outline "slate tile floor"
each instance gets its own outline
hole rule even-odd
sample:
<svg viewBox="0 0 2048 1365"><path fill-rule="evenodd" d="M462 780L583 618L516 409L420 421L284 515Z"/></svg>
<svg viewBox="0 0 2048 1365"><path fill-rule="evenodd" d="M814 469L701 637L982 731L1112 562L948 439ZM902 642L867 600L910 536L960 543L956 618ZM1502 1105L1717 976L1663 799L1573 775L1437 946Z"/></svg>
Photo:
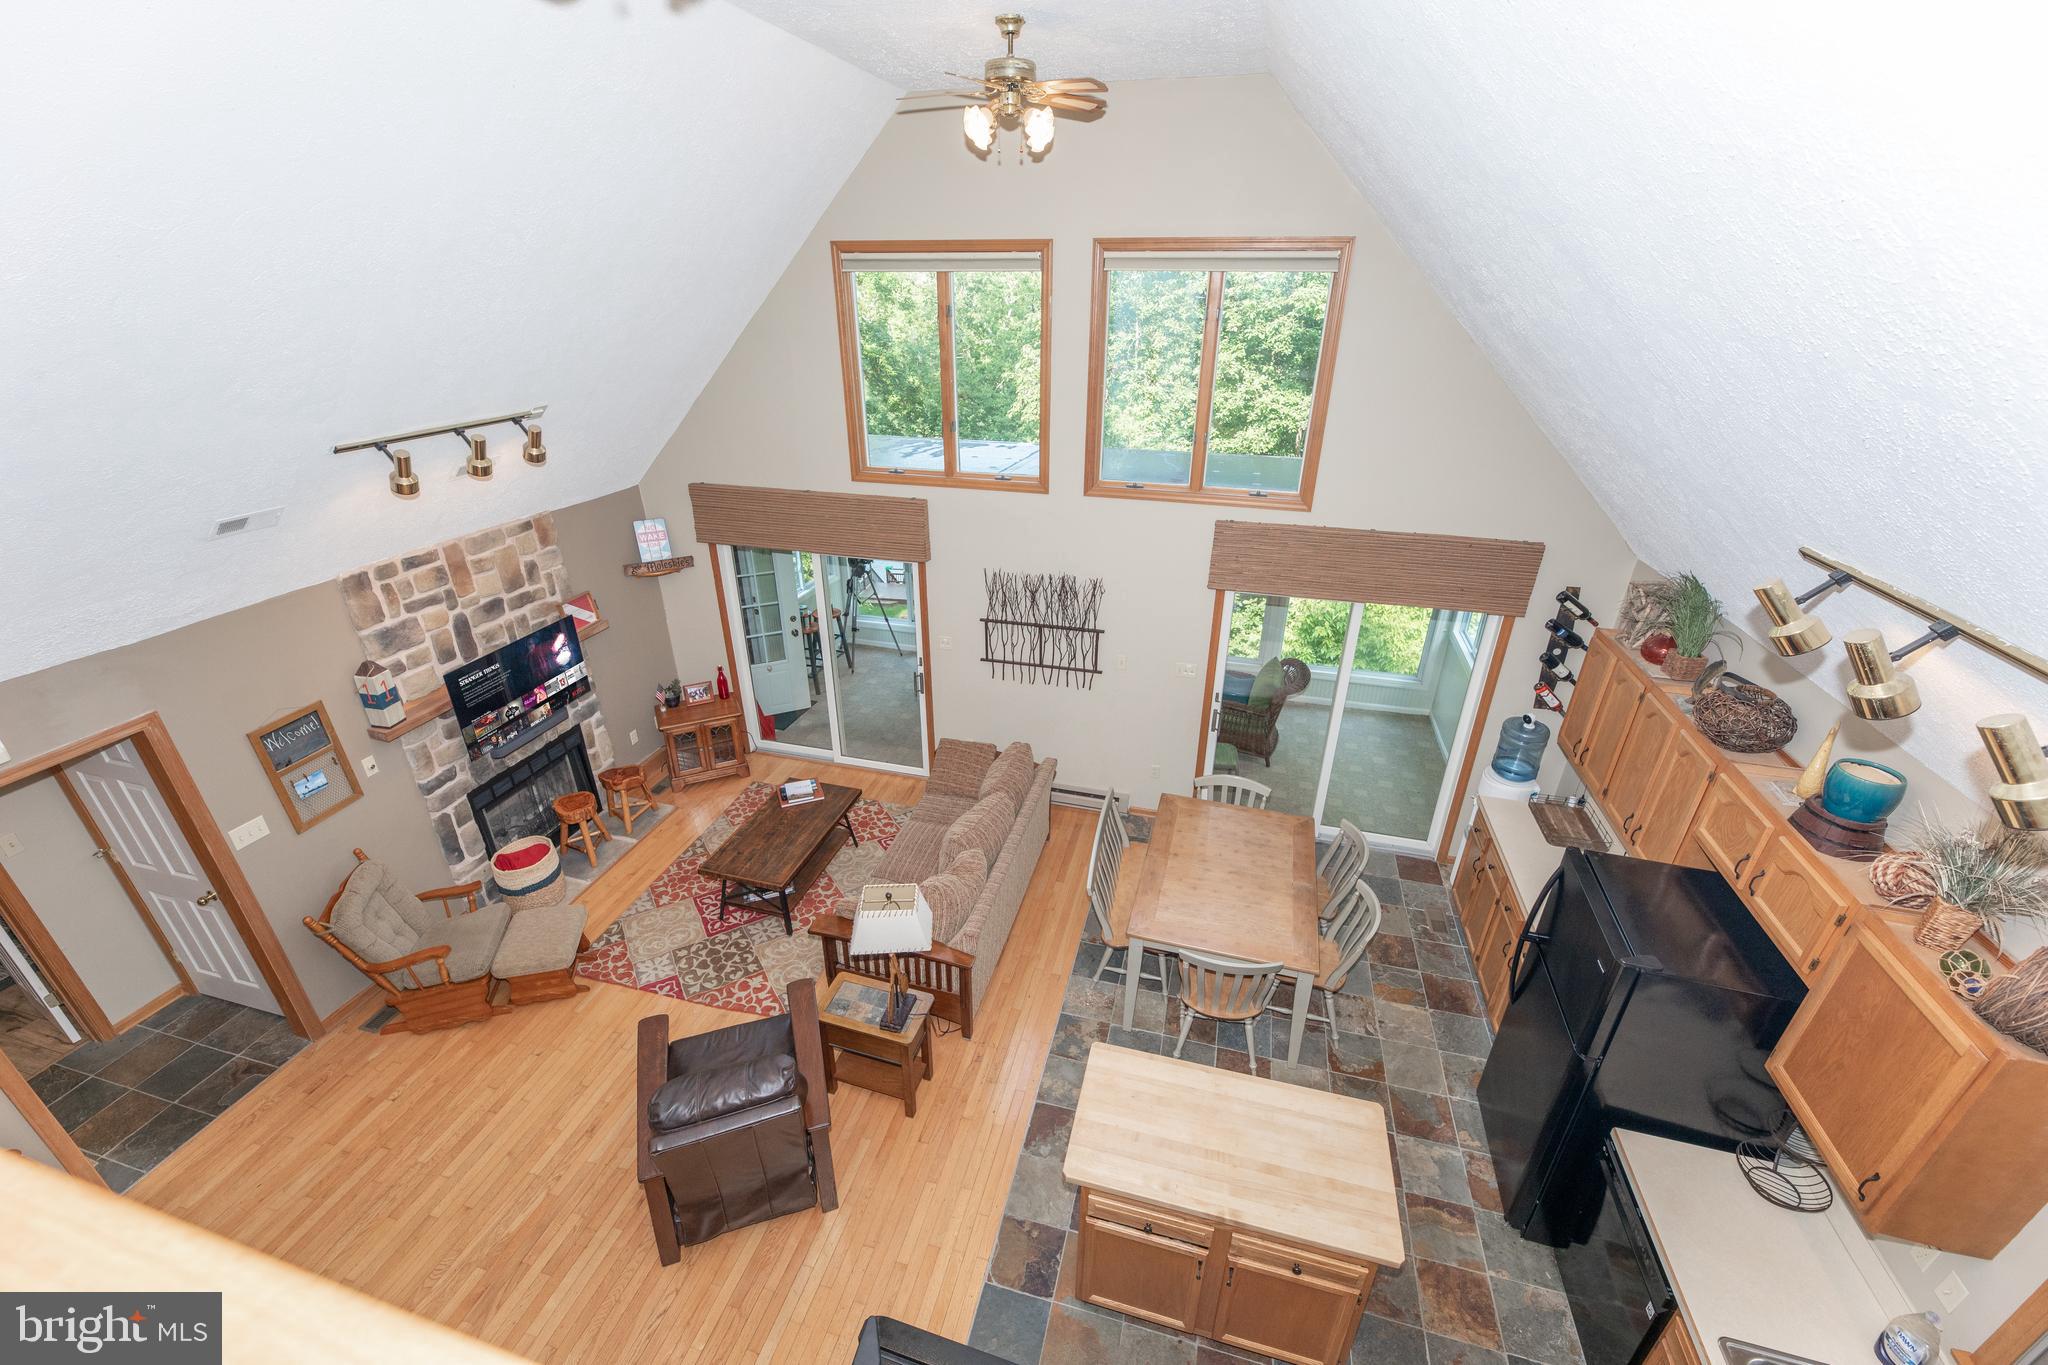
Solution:
<svg viewBox="0 0 2048 1365"><path fill-rule="evenodd" d="M1379 1273L1351 1353L1354 1365L1571 1365L1582 1359L1553 1258L1549 1250L1524 1241L1503 1221L1474 1092L1491 1043L1455 915L1434 863L1375 849L1366 871L1386 913L1366 961L1336 1000L1337 1032L1310 1023L1298 1065L1285 1062L1285 1017L1267 1014L1250 1030L1196 1018L1183 1058L1379 1102L1389 1116L1409 1260L1400 1270ZM1141 993L1132 1030L1120 1028L1120 992L1090 979L1104 949L1084 930L970 1338L972 1344L1019 1365L1109 1361L1156 1365L1220 1365L1259 1357L1080 1303L1072 1290L1077 1198L1061 1177L1065 1146L1089 1049L1098 1041L1170 1053L1180 1008L1151 988Z"/></svg>
<svg viewBox="0 0 2048 1365"><path fill-rule="evenodd" d="M124 1191L306 1045L279 1016L210 997L184 996L114 1039L82 1045L36 1075L30 1084L116 1192Z"/></svg>

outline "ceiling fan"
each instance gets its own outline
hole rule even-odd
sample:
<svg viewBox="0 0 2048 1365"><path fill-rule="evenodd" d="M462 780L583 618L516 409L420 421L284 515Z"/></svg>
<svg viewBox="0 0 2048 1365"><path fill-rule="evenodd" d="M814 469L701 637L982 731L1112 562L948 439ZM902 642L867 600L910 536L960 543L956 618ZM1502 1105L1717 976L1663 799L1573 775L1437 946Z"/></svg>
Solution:
<svg viewBox="0 0 2048 1365"><path fill-rule="evenodd" d="M974 90L935 90L906 93L901 100L960 99L971 101L963 110L963 128L968 139L978 151L989 151L999 127L1022 125L1023 144L1033 156L1044 153L1054 140L1054 109L1093 113L1106 107L1103 100L1085 91L1106 91L1106 84L1089 76L1038 81L1033 60L1016 55L1015 44L1025 20L1019 14L996 15L996 26L1006 41L1007 54L987 60L982 78L946 72L981 88Z"/></svg>

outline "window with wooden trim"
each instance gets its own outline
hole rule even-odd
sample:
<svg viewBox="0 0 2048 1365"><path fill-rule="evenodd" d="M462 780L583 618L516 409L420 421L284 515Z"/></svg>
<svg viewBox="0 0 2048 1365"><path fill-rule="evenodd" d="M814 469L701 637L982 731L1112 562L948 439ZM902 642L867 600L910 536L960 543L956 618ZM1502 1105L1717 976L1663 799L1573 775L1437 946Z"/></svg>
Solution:
<svg viewBox="0 0 2048 1365"><path fill-rule="evenodd" d="M851 473L857 481L934 484L1045 492L1049 367L1050 241L919 241L915 242L834 242L833 259Z"/></svg>
<svg viewBox="0 0 2048 1365"><path fill-rule="evenodd" d="M1311 506L1352 242L1351 238L1279 239L1098 239L1095 244L1086 492L1090 494L1306 509Z"/></svg>

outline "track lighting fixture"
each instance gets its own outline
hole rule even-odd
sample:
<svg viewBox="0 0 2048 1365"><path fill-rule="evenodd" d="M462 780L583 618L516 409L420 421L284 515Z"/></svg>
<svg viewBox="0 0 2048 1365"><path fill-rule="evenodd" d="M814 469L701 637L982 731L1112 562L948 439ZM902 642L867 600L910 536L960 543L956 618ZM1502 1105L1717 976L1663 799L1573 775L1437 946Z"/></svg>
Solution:
<svg viewBox="0 0 2048 1365"><path fill-rule="evenodd" d="M526 435L521 455L525 463L538 467L546 463L547 451L539 425L529 426L546 412L545 404L527 410L337 445L332 450L338 454L370 449L379 450L394 466L388 482L393 494L406 500L418 496L422 483L414 471L410 451L391 449L400 443L441 435L453 435L464 441L467 452L461 473L472 480L490 481L495 471L484 437L471 435L471 429L507 424L515 425Z"/></svg>
<svg viewBox="0 0 2048 1365"><path fill-rule="evenodd" d="M2001 822L2012 829L2024 831L2048 831L2048 756L2026 716L2015 713L2004 713L1983 718L1976 726L2001 780L1987 790Z"/></svg>
<svg viewBox="0 0 2048 1365"><path fill-rule="evenodd" d="M1781 578L1754 589L1756 596L1773 623L1767 641L1781 656L1796 657L1823 647L1833 639L1828 629L1819 619L1804 612L1804 605L1827 591L1854 581L1850 574L1837 570L1819 586L1794 597Z"/></svg>
<svg viewBox="0 0 2048 1365"><path fill-rule="evenodd" d="M1887 651L1882 634L1876 630L1858 630L1842 638L1857 680L1846 688L1853 710L1864 719L1885 720L1901 718L1918 710L1921 703L1916 682L1895 670L1893 665L1926 646L1958 637L1958 628L1944 621L1935 621L1927 632L1899 649Z"/></svg>

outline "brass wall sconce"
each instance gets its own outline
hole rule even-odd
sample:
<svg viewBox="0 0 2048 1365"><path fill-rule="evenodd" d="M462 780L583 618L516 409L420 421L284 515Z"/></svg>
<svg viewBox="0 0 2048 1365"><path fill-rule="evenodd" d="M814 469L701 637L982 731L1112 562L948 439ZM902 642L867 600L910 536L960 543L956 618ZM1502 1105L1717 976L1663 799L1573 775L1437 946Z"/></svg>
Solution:
<svg viewBox="0 0 2048 1365"><path fill-rule="evenodd" d="M1777 653L1785 657L1798 657L1823 647L1833 639L1828 629L1818 618L1805 613L1802 609L1806 604L1824 593L1853 581L1851 574L1840 570L1831 572L1820 586L1794 597L1781 578L1754 589L1756 596L1773 623L1767 639Z"/></svg>
<svg viewBox="0 0 2048 1365"><path fill-rule="evenodd" d="M538 467L546 463L547 455L540 427L527 424L545 414L546 404L523 411L337 445L332 450L337 454L369 449L379 450L393 465L388 485L395 496L408 500L418 496L422 483L413 468L411 452L390 448L398 443L442 435L454 435L464 441L467 453L461 472L470 479L489 481L495 471L484 437L470 435L470 429L506 424L516 425L526 435L521 455L525 463Z"/></svg>
<svg viewBox="0 0 2048 1365"><path fill-rule="evenodd" d="M2026 716L2015 713L2006 713L1983 718L1976 726L2001 780L1987 790L2001 822L2012 829L2023 831L2048 831L2048 756Z"/></svg>
<svg viewBox="0 0 2048 1365"><path fill-rule="evenodd" d="M1881 631L1857 630L1842 638L1857 680L1846 688L1853 710L1862 718L1874 720L1898 719L1917 711L1921 704L1916 682L1895 670L1893 665L1928 645L1956 638L1961 632L1949 623L1937 621L1922 635L1898 650L1887 651Z"/></svg>

